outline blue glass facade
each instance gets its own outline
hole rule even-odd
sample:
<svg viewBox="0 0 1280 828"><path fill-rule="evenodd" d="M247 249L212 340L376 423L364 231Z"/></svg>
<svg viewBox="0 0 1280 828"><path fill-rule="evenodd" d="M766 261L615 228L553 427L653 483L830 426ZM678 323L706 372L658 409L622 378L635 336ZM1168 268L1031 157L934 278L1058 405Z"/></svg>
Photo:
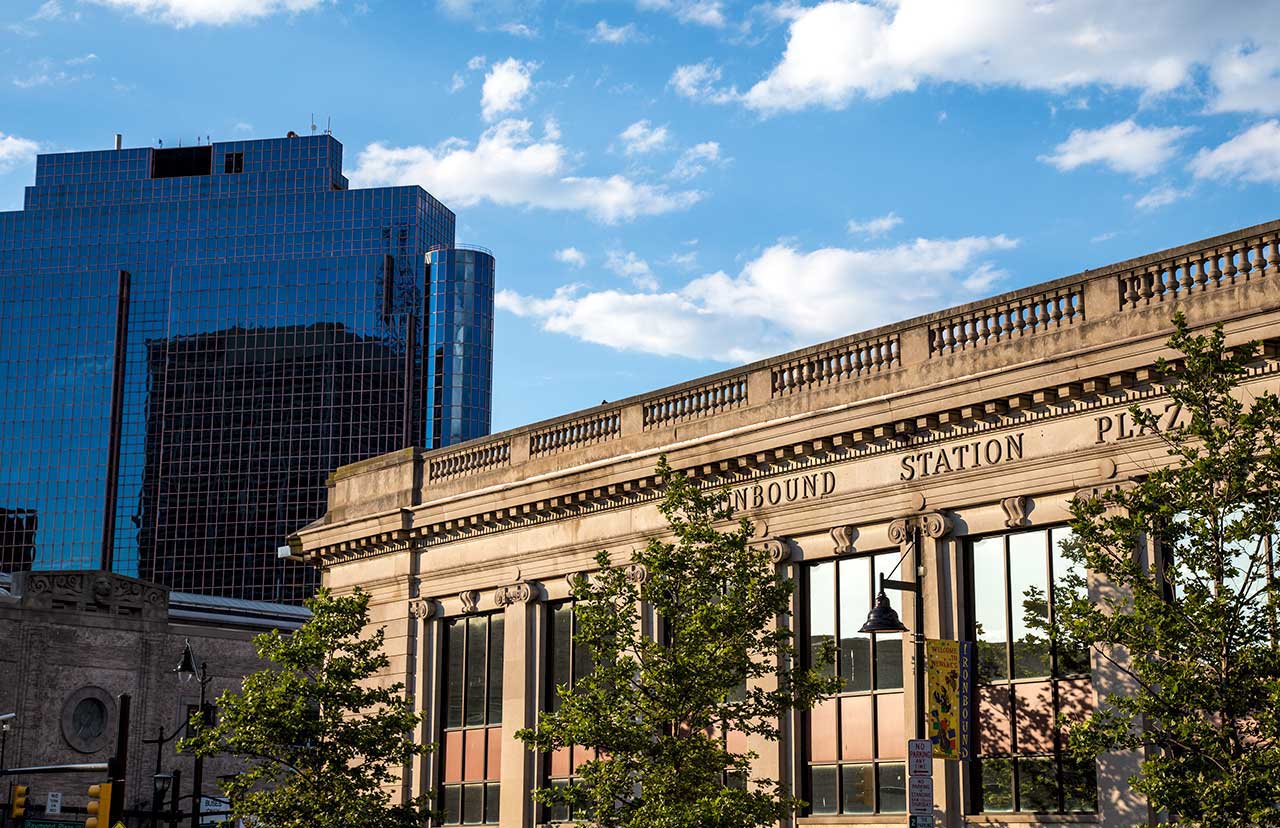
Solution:
<svg viewBox="0 0 1280 828"><path fill-rule="evenodd" d="M351 190L342 174L342 145L328 135L164 149L143 148L40 156L24 210L0 215L0 510L0 569L94 568L107 552L115 571L157 580L179 590L269 600L299 601L315 586L314 572L275 555L289 533L324 514L326 475L342 464L412 445L439 446L488 433L492 342L492 259L482 297L471 282L455 286L439 267L427 268L428 250L454 243L454 214L418 186ZM467 296L469 315L452 314L448 332L436 326L437 293ZM436 338L475 346L461 361L437 358ZM463 407L436 389L468 388ZM460 331L468 318L484 323ZM484 355L483 369L467 359Z"/></svg>
<svg viewBox="0 0 1280 828"><path fill-rule="evenodd" d="M493 256L485 249L471 247L433 249L426 258L430 288L429 338L433 381L430 401L432 445L449 445L486 435L491 423L492 358L495 284L495 264Z"/></svg>

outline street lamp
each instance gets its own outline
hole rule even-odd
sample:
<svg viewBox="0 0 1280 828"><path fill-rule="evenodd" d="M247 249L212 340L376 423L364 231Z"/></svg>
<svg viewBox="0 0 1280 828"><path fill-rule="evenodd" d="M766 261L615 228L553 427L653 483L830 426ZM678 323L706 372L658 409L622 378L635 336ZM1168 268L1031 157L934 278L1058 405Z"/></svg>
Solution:
<svg viewBox="0 0 1280 828"><path fill-rule="evenodd" d="M0 714L0 772L7 768L5 756L7 747L7 736L10 729L12 720L16 719L17 714L13 712ZM11 778L9 781L9 794L7 798L8 802L12 803L13 799L13 782ZM3 814L0 814L0 819L4 819Z"/></svg>
<svg viewBox="0 0 1280 828"><path fill-rule="evenodd" d="M906 632L907 628L889 602L885 589L914 593L914 630L913 634L915 667L915 739L926 739L925 722L925 697L924 652L925 646L922 578L918 555L920 528L913 520L906 528L910 545L889 574L893 575L910 553L915 567L915 581L904 581L892 580L881 573L879 590L873 606L859 632L866 633L893 632Z"/></svg>
<svg viewBox="0 0 1280 828"><path fill-rule="evenodd" d="M207 712L206 689L210 679L207 673L207 662L201 660L198 673L190 640L186 639L180 663L173 671L181 684L189 684L193 680L198 680L200 691L199 701L200 727L204 726ZM193 776L191 828L199 828L202 792L203 756L197 751L193 761Z"/></svg>
<svg viewBox="0 0 1280 828"><path fill-rule="evenodd" d="M173 782L173 774L157 772L153 776L153 785L152 828L156 828L158 824L159 814L159 810L165 794L168 790Z"/></svg>

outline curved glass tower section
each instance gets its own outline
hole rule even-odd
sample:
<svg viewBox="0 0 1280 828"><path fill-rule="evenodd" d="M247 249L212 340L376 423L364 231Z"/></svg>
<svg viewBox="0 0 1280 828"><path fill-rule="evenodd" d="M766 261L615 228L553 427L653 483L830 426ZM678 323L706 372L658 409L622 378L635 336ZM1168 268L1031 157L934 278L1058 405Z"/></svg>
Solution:
<svg viewBox="0 0 1280 828"><path fill-rule="evenodd" d="M493 257L472 252L449 253L428 270L428 250L453 246L455 214L418 186L350 190L342 171L342 145L328 134L167 149L139 148L41 155L22 210L0 214L0 459L0 570L105 568L161 582L179 591L293 602L313 591L314 571L276 555L288 535L325 513L327 475L339 466L412 445L434 447L485 434L489 424Z"/></svg>
<svg viewBox="0 0 1280 828"><path fill-rule="evenodd" d="M495 261L489 250L474 246L433 248L427 255L427 278L430 285L430 308L428 316L428 354L432 364L432 384L429 401L431 444L437 448L488 435L491 426L494 300L495 290Z"/></svg>

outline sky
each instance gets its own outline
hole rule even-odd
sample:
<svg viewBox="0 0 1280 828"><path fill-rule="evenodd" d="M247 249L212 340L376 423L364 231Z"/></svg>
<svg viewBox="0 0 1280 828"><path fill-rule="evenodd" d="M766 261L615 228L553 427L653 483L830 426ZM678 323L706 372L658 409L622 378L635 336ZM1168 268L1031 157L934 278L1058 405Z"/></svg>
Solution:
<svg viewBox="0 0 1280 828"><path fill-rule="evenodd" d="M273 137L329 126L342 143L351 186L420 184L457 213L457 238L493 249L498 268L493 427L497 431L651 390L767 356L1278 217L1280 177L1280 3L1178 0L911 0L745 3L719 0L0 0L0 210L19 209L38 153L109 148L116 131L132 146Z"/></svg>

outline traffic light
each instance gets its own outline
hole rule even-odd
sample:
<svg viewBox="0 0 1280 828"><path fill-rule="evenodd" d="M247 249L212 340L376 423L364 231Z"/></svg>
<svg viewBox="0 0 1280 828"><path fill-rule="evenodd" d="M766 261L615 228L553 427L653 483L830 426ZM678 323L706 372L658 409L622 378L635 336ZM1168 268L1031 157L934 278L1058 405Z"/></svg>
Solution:
<svg viewBox="0 0 1280 828"><path fill-rule="evenodd" d="M14 786L11 807L10 818L17 819L24 818L29 786L20 784Z"/></svg>
<svg viewBox="0 0 1280 828"><path fill-rule="evenodd" d="M85 828L108 828L109 824L112 802L112 783L108 781L89 786L88 793L89 799L86 808L88 816L85 822Z"/></svg>

